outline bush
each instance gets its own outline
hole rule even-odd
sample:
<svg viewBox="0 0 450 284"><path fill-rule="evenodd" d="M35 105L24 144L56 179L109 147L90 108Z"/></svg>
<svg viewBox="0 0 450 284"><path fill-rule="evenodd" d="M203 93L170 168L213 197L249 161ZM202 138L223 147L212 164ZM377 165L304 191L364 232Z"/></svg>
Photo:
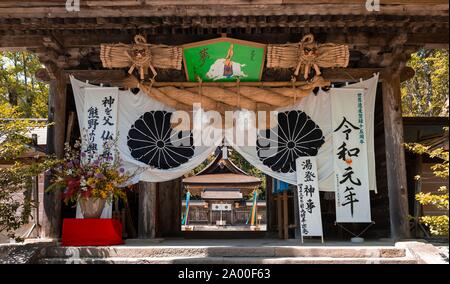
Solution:
<svg viewBox="0 0 450 284"><path fill-rule="evenodd" d="M448 216L449 204L449 195L447 186L443 186L438 189L438 193L434 194L421 192L416 195L416 200L422 205L430 205L440 209L446 210L446 214L435 216L424 216L420 217L419 221L430 229L430 233L434 236L443 236L448 238L449 234L449 220ZM416 143L414 144L406 144L407 148L413 152L419 154L425 154L432 158L438 158L441 162L437 163L431 167L435 176L448 180L449 174L449 155L448 151L444 151L442 147L431 151L429 147ZM416 176L416 180L420 180L420 176Z"/></svg>
<svg viewBox="0 0 450 284"><path fill-rule="evenodd" d="M30 148L31 139L26 137L30 128L46 126L44 124L31 120L26 120L18 119L21 115L16 108L12 107L8 104L0 104L0 160L4 163L11 163L12 166L0 168L0 232L4 232L11 238L20 239L14 232L22 226L29 222L34 204L31 198L30 193L31 183L32 178L52 167L56 162L56 160L49 158L39 161L34 161L27 163L23 163L18 158Z"/></svg>

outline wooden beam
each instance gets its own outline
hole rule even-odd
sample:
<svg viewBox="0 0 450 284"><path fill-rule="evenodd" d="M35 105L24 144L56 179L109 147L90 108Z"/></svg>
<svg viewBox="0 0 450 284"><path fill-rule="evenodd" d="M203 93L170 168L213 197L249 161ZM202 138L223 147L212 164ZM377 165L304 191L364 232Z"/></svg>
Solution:
<svg viewBox="0 0 450 284"><path fill-rule="evenodd" d="M448 26L447 16L437 16L429 17L421 16L417 17L405 15L396 15L396 17L380 17L376 14L362 15L335 15L334 19L322 14L312 18L307 15L293 15L289 17L282 15L262 15L258 17L251 15L236 15L234 20L230 21L227 16L210 17L205 15L201 17L194 16L186 17L181 16L169 17L129 17L125 16L114 18L97 17L93 18L77 18L70 21L62 21L58 18L45 18L33 19L32 21L19 19L15 21L0 19L0 30L7 34L15 35L28 34L31 30L46 36L48 29L61 35L63 30L66 35L70 31L75 34L87 36L87 31L94 33L100 30L122 30L127 34L133 33L138 25L140 31L145 31L148 36L156 33L161 34L161 29L166 29L168 33L181 33L178 31L190 29L193 34L211 34L213 28L255 28L262 25L265 29L263 33L267 33L267 28L283 27L285 31L292 32L291 28L332 28L336 29L351 28L371 29L378 34L391 28L404 28L404 33L415 33L424 28L434 33L440 28ZM117 34L107 34L112 37L106 42L113 41ZM218 35L222 30L213 32ZM374 40L378 38L373 36ZM84 40L79 38L75 39Z"/></svg>
<svg viewBox="0 0 450 284"><path fill-rule="evenodd" d="M49 73L46 69L47 68L41 68L37 70L36 70L35 74L34 74L37 81L45 83L49 83L51 80ZM66 80L67 82L67 79Z"/></svg>
<svg viewBox="0 0 450 284"><path fill-rule="evenodd" d="M100 6L141 6L146 2L152 5L167 5L169 1L164 1L160 0L152 1L122 0L120 1L96 0L80 1L81 6L93 7ZM33 0L19 1L4 0L0 3L0 7L58 7L62 7L66 4L60 0ZM394 4L398 5L403 4L443 4L448 3L444 0L384 0L381 4L385 5L390 4ZM310 4L311 0L254 0L253 3L261 5L264 4ZM189 5L204 5L204 3L196 0L171 0L170 5L182 6ZM219 0L209 0L208 3L212 5L222 4L223 5L231 5L248 4L249 0L231 0L224 3ZM316 4L342 4L343 0L318 0L313 3ZM350 4L364 4L366 0L346 0L345 3Z"/></svg>
<svg viewBox="0 0 450 284"><path fill-rule="evenodd" d="M28 48L42 48L43 46L43 36L27 35L16 36L12 35L0 35L0 51L13 51L24 50Z"/></svg>
<svg viewBox="0 0 450 284"><path fill-rule="evenodd" d="M395 32L384 32L380 25L399 25L397 29L402 29L407 36L405 46L420 47L424 45L442 47L448 47L448 23L436 31L432 27L443 23L437 22L417 22L418 26L431 32L426 32L413 29L414 24L412 19L402 19L389 24L379 19L376 23L376 30L362 23L361 27L364 31L354 31L350 34L342 32L344 28L352 27L351 21L343 26L335 22L330 22L326 32L321 31L314 34L322 42L332 42L338 44L346 44L353 50L365 53L370 50L389 50ZM57 41L71 55L68 60L76 60L69 50L82 48L98 50L101 43L129 43L133 41L133 32L124 31L122 26L112 27L116 30L123 30L121 33L105 31L105 27L94 26L91 30L86 25L82 32L66 27L51 32L59 35ZM282 24L276 22L266 25L277 29L281 24L286 31L276 33L266 30L264 34L238 33L234 37L246 40L251 40L264 43L276 43L281 44L287 42L300 41L302 34L302 25L296 22ZM181 45L192 41L193 36L202 39L211 39L220 35L212 33L212 27L209 33L202 35L190 34L182 34L182 30L188 29L192 25L186 25L182 28L177 28L173 31L177 36L172 33L162 34L156 29L146 29L141 27L149 36L149 42L155 44ZM49 42L43 43L46 36L32 35L0 35L0 50L42 50L45 44L51 46ZM250 19L250 23L246 23L241 27L251 27L255 25ZM8 30L19 31L14 25ZM310 28L315 27L309 22L305 21ZM46 23L41 29L50 29ZM324 24L319 20L321 28ZM157 38L152 34L158 34ZM28 32L31 28L23 31ZM79 26L84 26L81 22ZM220 23L216 25L221 27ZM63 29L64 33L59 30ZM52 46L58 47L57 44Z"/></svg>
<svg viewBox="0 0 450 284"><path fill-rule="evenodd" d="M338 69L326 69L322 70L322 76L327 80L334 82L356 82L360 80L360 78L364 80L370 78L376 73L380 73L380 77L379 80L381 81L385 80L384 75L381 71L384 69L380 68L340 68ZM415 73L413 69L409 67L405 67L401 75L400 79L402 82L411 79Z"/></svg>
<svg viewBox="0 0 450 284"><path fill-rule="evenodd" d="M145 182L141 181L138 186L139 188L139 198L138 221L138 239L151 239L155 238L156 234L157 206L157 183Z"/></svg>
<svg viewBox="0 0 450 284"><path fill-rule="evenodd" d="M83 81L89 80L90 83L95 84L110 84L115 86L120 85L123 80L127 77L127 73L123 70L66 70L64 71L67 82L70 82L69 76L72 75L78 80Z"/></svg>
<svg viewBox="0 0 450 284"><path fill-rule="evenodd" d="M368 15L374 12L366 10L365 0L345 4L328 1L327 3L313 3L309 2L295 3L274 2L270 0L263 1L259 0L260 3L250 3L246 0L224 2L218 1L205 5L204 1L188 0L182 3L161 1L154 1L143 4L139 1L131 5L118 1L102 1L101 4L87 5L81 1L80 12L68 12L63 2L59 5L22 6L17 1L8 5L4 3L0 6L0 17L11 18L30 18L30 14L35 18L74 18L119 17L124 15L132 17L145 17L151 15L155 15L168 17L180 15L191 16L201 16L206 15L211 16L212 10L216 16L224 16L248 14L255 15L278 15L282 14L289 15L342 15L357 14ZM448 2L444 3L439 0L433 3L427 2L403 3L397 4L391 3L383 4L377 14L382 15L396 15L400 13L406 15L440 15L448 13Z"/></svg>
<svg viewBox="0 0 450 284"><path fill-rule="evenodd" d="M122 82L128 76L124 70L65 70L67 83L69 80L69 75L73 75L77 79L81 81L89 80L90 83L95 84L108 84L116 86L122 86ZM360 78L365 79L372 77L374 73L378 73L382 71L382 68L340 68L338 69L326 69L322 70L324 79L334 82L357 82ZM241 82L242 86L280 87L291 87L293 82ZM156 87L172 86L177 87L198 87L198 82L155 82L153 86ZM401 74L401 81L410 80L414 75L414 70L407 66ZM213 86L234 87L237 83L229 82L225 83L215 82L204 82L203 86ZM45 80L49 77L39 71L38 75L40 80ZM300 81L296 82L297 87L298 86L304 85L304 82ZM382 81L384 76L381 73L380 80Z"/></svg>
<svg viewBox="0 0 450 284"><path fill-rule="evenodd" d="M64 48L60 43L55 37L56 36L50 35L52 36L44 36L42 39L43 43L42 43L45 47L50 48L56 51L57 53L62 54L65 52Z"/></svg>
<svg viewBox="0 0 450 284"><path fill-rule="evenodd" d="M382 90L383 106L386 154L387 180L388 188L391 238L395 240L409 238L409 218L408 203L407 180L405 160L402 115L401 104L400 73L390 69L386 69L383 73L385 79L382 84Z"/></svg>

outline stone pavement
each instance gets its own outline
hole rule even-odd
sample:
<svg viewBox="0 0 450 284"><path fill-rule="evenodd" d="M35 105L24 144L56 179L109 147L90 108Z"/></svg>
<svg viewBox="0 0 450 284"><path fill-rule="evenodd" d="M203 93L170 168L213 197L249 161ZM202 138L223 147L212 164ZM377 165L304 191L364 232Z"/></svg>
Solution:
<svg viewBox="0 0 450 284"><path fill-rule="evenodd" d="M322 244L318 239L307 239L303 245L300 240L258 239L233 239L219 240L209 239L205 240L197 239L164 239L142 240L133 239L126 241L125 245L101 247L62 247L56 243L43 240L26 244L0 245L0 263L125 263L172 263L188 264L192 263L205 264L280 264L351 263L374 264L382 263L393 264L409 264L448 263L448 246L442 245L438 246L422 241L415 240L400 242L394 242L389 240L367 241L363 243L355 243L340 241L327 241ZM447 257L445 261L445 251Z"/></svg>

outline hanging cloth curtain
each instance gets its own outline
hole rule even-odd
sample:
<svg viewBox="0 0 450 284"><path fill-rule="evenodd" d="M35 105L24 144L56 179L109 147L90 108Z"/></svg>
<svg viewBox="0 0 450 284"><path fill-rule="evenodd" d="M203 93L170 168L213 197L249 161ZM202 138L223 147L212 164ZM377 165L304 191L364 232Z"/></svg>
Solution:
<svg viewBox="0 0 450 284"><path fill-rule="evenodd" d="M215 141L207 146L197 146L192 143L192 131L179 131L173 136L170 120L175 110L141 92L135 95L129 91L119 91L118 119L119 151L126 170L139 172L134 181L162 182L177 178L192 170L203 162L222 142L223 135L213 135ZM226 143L232 147L256 168L273 177L289 184L296 184L296 176L295 161L297 156L317 156L319 187L321 191L334 191L333 153L330 94L321 90L316 95L312 93L291 106L278 109L278 134L270 129L258 131L252 145L244 146L240 145L226 134ZM367 145L367 162L369 170L369 190L376 190L375 159L373 137L374 109L378 74L370 79L344 87L347 88L365 88L364 96ZM84 128L84 98L87 94L85 87L95 87L71 77L80 128ZM246 125L245 120L254 119L247 110L242 110L236 119L235 125ZM201 112L193 118L204 125L210 121L209 112ZM280 142L276 149L267 149L264 143L271 139L271 134ZM206 136L216 130L212 126L208 125L202 128ZM267 150L275 151L270 155L262 155ZM182 147L174 144L173 137L176 142L181 143Z"/></svg>
<svg viewBox="0 0 450 284"><path fill-rule="evenodd" d="M192 131L188 130L178 131L172 127L171 120L175 110L150 97L141 91L135 95L130 90L119 91L118 118L118 151L121 156L125 170L138 173L132 183L140 181L155 182L160 182L172 180L182 176L200 165L216 148L223 140L222 136L214 136L215 140L208 146L194 145ZM80 131L85 128L84 121L85 109L84 100L92 90L103 88L77 80L72 75L70 78L74 94ZM209 121L208 113L200 112L193 119L198 119L200 123ZM202 130L207 134L215 130L210 126L205 126Z"/></svg>
<svg viewBox="0 0 450 284"><path fill-rule="evenodd" d="M298 156L317 156L319 187L320 191L334 191L333 146L331 120L331 104L330 93L320 90L317 94L312 93L293 105L288 107L278 109L278 131L268 130L262 130L258 131L253 145L246 146L238 145L235 140L236 138L230 135L225 136L226 142L254 166L271 177L290 184L296 185L296 174L295 161ZM351 84L343 88L365 88L364 96L367 145L367 162L369 170L369 188L376 191L376 185L374 141L374 112L378 75L374 75L371 79L354 84ZM236 125L242 125L255 118L244 111L236 119ZM268 140L277 140L279 147L266 147ZM270 156L264 153L268 150L272 151Z"/></svg>

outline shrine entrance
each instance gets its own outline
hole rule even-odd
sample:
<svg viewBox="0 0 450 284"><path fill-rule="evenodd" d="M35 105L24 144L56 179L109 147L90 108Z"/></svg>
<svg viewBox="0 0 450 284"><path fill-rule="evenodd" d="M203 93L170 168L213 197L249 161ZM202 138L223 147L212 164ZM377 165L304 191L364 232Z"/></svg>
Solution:
<svg viewBox="0 0 450 284"><path fill-rule="evenodd" d="M192 190L191 205L186 207L184 178L201 178L183 176L199 164L215 149L187 147L184 151L171 144L172 159L144 155L139 151L149 143L153 151L164 151L166 143L143 127L148 121L160 126L177 111L187 111L189 118L195 104L201 103L205 111L217 111L221 117L229 110L269 111L278 110L286 114L279 126L284 130L297 131L293 124L306 125L313 135L308 138L305 156L317 158L320 173L318 193L324 236L348 239L349 235L334 227L342 208L335 198L340 195L333 179L334 159L339 159L339 169L348 164L361 163L368 166L368 178L364 178L371 186L361 187L368 205L355 209L355 216L377 222L366 234L366 238L409 238L408 189L405 164L401 101L401 82L413 78L414 70L406 65L411 54L424 47L448 48L448 4L438 0L433 4L416 1L406 3L383 3L381 11L370 12L360 3L338 4L333 2L276 4L266 1L256 4L240 1L232 4L190 5L178 2L168 6L164 3L124 3L120 1L105 8L100 2L82 6L80 12L67 11L62 5L43 1L28 7L7 0L0 10L2 18L0 49L5 50L27 50L36 54L45 68L36 71L36 79L49 84L47 152L63 159L65 142L74 145L86 120L84 109L100 91L120 101L115 122L121 137L121 152L130 166L146 166L146 173L128 194L128 204L113 204L111 217L123 220L125 237L147 239L159 237L179 237L196 231L182 231L183 213L188 222L218 226L239 226L248 222L256 226L260 214L262 223L267 222L265 234L277 237L282 226L282 238L297 237L299 208L295 194L296 176L295 161L300 155L282 157L285 150L305 141L287 141L272 160L258 155L262 146L239 150L251 163L293 186L287 191L273 192L275 182L271 177L266 179L265 207L258 198L254 207L250 196L252 189L231 185L226 187L213 185ZM332 108L329 97L357 97L357 88L362 92L373 89L368 106L359 101L344 105L356 115L353 125L361 129L358 142L366 143L368 158L358 162L355 156L335 158L332 140ZM61 204L61 192L42 193L42 237L60 238L63 219L74 216L73 208ZM362 231L360 220L349 225L351 231ZM101 138L104 130L115 132L112 127L99 129L96 137ZM139 142L140 131L150 138ZM345 92L329 93L343 87ZM166 135L172 126L163 129ZM211 11L221 12L212 16Z"/></svg>
<svg viewBox="0 0 450 284"><path fill-rule="evenodd" d="M184 195L182 206L183 210L182 215L182 230L187 234L192 231L199 232L204 231L208 232L257 231L266 231L267 226L266 195L267 188L263 186L263 178L265 183L267 176L260 174L261 178L250 175L234 164L228 156L232 150L225 147L221 147L216 150L214 159L205 167L194 175L183 179ZM251 170L255 173L255 167Z"/></svg>

